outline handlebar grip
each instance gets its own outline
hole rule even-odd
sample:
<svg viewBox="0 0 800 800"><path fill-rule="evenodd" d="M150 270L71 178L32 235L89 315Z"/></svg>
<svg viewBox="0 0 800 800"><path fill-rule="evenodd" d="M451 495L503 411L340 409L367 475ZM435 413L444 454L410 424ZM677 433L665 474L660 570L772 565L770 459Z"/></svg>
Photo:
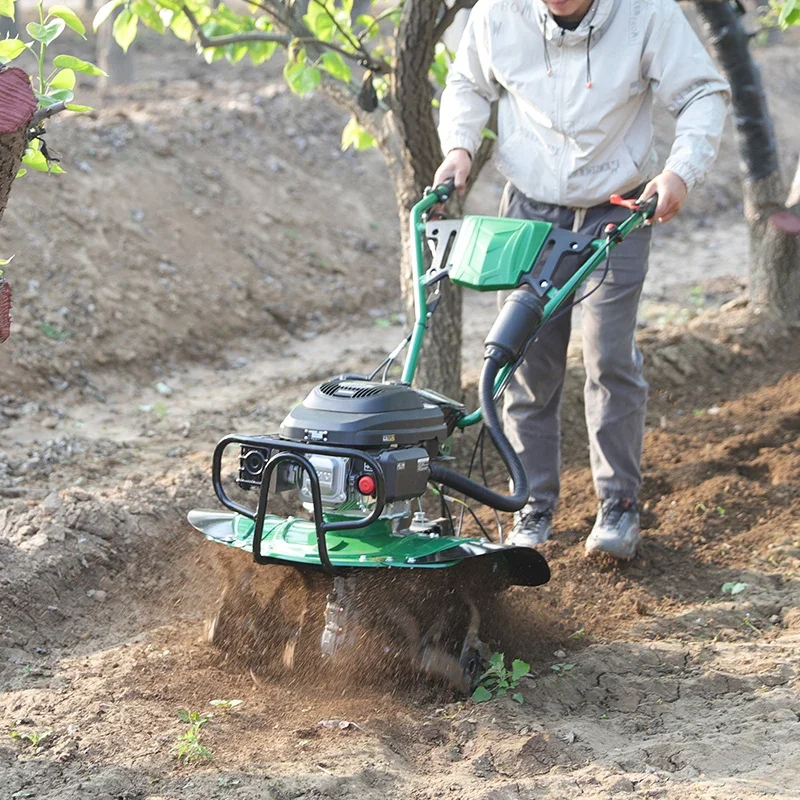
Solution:
<svg viewBox="0 0 800 800"><path fill-rule="evenodd" d="M446 180L442 183L435 187L430 187L425 191L425 195L435 194L439 202L444 203L448 200L455 190L455 179L451 177Z"/></svg>
<svg viewBox="0 0 800 800"><path fill-rule="evenodd" d="M659 197L657 193L656 193L642 204L642 208L645 218L649 220L653 218L658 204Z"/></svg>

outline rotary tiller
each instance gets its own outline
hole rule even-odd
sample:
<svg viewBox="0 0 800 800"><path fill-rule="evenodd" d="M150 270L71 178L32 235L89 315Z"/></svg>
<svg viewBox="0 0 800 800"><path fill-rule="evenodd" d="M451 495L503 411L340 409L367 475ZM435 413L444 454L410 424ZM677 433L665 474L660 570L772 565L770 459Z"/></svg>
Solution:
<svg viewBox="0 0 800 800"><path fill-rule="evenodd" d="M289 667L302 631L312 629L317 656L328 659L354 643L353 619L362 617L370 597L358 600L358 576L389 570L395 583L410 572L451 570L467 562L487 568L478 579L473 569L453 572L431 604L433 612L423 624L396 606L385 610L400 633L401 647L425 671L466 687L478 677L485 650L478 637L479 611L469 596L469 584L476 580L494 581L498 587L542 585L551 577L547 562L536 550L461 534L461 525L447 507L455 493L506 513L521 509L528 500L528 484L521 462L503 432L497 410L498 399L530 343L555 314L569 313L580 285L608 259L611 250L654 215L656 197L642 203L614 196L611 202L630 210L593 238L537 221L477 216L454 220L442 219L441 210L454 188L451 181L427 192L411 212L412 258L415 275L415 321L411 332L370 376L340 375L315 387L288 415L275 435L226 435L215 448L212 465L213 488L225 511L191 510L187 519L208 539L252 554L255 564L290 566L288 581L302 593L330 574L324 614L297 608L282 634L281 658ZM430 390L412 386L425 331L435 310L440 281L447 279L464 288L480 291L511 290L485 341L484 361L479 386L480 409L469 413L463 404ZM451 435L482 421L510 475L513 492L505 495L449 467ZM228 447L239 447L238 486L257 495L254 509L232 499L222 484L222 458ZM311 518L280 517L268 511L273 493L296 493ZM438 494L444 512L431 517L423 508L422 497L430 490ZM389 380L389 367L408 348L400 380ZM251 630L271 622L251 613L247 623ZM426 270L423 253L426 239L432 251L432 262ZM259 607L277 610L274 595ZM225 624L219 613L212 630Z"/></svg>

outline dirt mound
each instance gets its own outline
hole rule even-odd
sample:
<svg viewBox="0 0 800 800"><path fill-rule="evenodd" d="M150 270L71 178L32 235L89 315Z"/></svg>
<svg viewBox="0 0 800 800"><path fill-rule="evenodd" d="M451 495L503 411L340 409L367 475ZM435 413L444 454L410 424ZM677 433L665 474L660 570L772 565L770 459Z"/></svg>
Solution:
<svg viewBox="0 0 800 800"><path fill-rule="evenodd" d="M208 645L204 623L224 584L213 545L195 540L178 513L207 501L206 477L192 457L161 471L135 472L122 462L110 469L109 489L74 489L11 500L2 512L3 683L0 722L23 736L0 747L0 767L11 796L82 798L130 797L203 798L236 789L239 796L358 798L459 796L464 798L571 797L578 791L597 800L619 793L677 798L792 796L792 732L797 724L798 538L796 497L798 368L796 343L720 321L660 344L676 348L673 360L705 376L711 360L727 352L715 382L674 384L656 370L646 447L647 526L642 556L627 565L582 559L582 542L595 510L580 438L567 443L563 506L554 540L545 547L554 578L542 589L513 589L484 619L495 649L530 660L533 675L522 682L523 706L502 699L483 706L458 702L423 684L408 689L388 671L382 683L368 651L356 649L338 679L327 683L280 680ZM179 709L210 715L201 739L214 761L206 768L179 767L173 749L186 730ZM431 584L418 597L434 611L441 608L443 593ZM572 373L566 411L580 409L579 375ZM277 592L261 601L276 610L287 599ZM235 699L243 704L211 706L210 701ZM32 471L33 487L47 479ZM45 737L35 746L24 735Z"/></svg>
<svg viewBox="0 0 800 800"><path fill-rule="evenodd" d="M34 380L59 387L90 382L90 373L111 369L150 377L154 368L177 358L224 363L230 343L245 340L268 352L280 352L293 340L312 337L344 319L388 315L383 306L396 294L396 273L388 266L399 263L394 199L379 155L342 153L338 142L346 116L327 103L299 104L284 85L252 79L179 80L181 66L190 74L197 64L178 59L173 80L160 86L144 81L104 99L90 86L80 88L85 101L102 109L90 116L57 117L48 124L49 141L63 154L64 179L29 175L17 182L2 228L3 248L17 254L7 276L14 285L13 336L0 353L0 385L21 389Z"/></svg>

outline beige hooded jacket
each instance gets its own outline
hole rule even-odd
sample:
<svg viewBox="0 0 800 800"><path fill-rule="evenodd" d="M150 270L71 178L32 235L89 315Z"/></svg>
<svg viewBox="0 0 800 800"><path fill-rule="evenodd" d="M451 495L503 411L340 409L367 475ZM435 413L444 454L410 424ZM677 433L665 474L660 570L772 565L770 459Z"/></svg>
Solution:
<svg viewBox="0 0 800 800"><path fill-rule="evenodd" d="M533 200L583 209L605 202L611 193L630 191L662 171L654 146L652 101L655 95L677 120L673 146L664 166L681 177L689 189L703 179L716 156L726 114L729 89L674 0L596 0L575 31L560 29L541 0L479 0L471 13L441 100L439 133L444 153L462 147L474 155L489 117L491 102L498 101L498 169L516 188Z"/></svg>

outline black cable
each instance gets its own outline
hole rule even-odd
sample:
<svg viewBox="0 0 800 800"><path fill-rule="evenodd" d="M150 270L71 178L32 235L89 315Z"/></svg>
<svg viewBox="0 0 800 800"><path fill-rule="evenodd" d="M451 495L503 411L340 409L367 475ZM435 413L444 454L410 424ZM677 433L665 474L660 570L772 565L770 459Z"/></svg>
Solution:
<svg viewBox="0 0 800 800"><path fill-rule="evenodd" d="M455 532L455 527L453 518L445 499L444 492L441 485L438 485L431 480L431 484L439 495L443 512L448 519L451 527L451 532Z"/></svg>
<svg viewBox="0 0 800 800"><path fill-rule="evenodd" d="M469 512L481 530L483 534L486 539L491 541L488 531L477 516L474 510L467 504L466 508Z"/></svg>
<svg viewBox="0 0 800 800"><path fill-rule="evenodd" d="M487 348L487 354L485 358L479 382L479 401L483 414L485 426L503 462L508 470L513 493L505 494L495 491L448 468L435 461L430 465L430 474L432 479L459 493L464 493L472 499L499 510L510 512L521 510L528 500L529 485L527 475L518 455L504 433L497 411L496 402L494 397L495 381L502 365L506 363L503 354L495 348Z"/></svg>

